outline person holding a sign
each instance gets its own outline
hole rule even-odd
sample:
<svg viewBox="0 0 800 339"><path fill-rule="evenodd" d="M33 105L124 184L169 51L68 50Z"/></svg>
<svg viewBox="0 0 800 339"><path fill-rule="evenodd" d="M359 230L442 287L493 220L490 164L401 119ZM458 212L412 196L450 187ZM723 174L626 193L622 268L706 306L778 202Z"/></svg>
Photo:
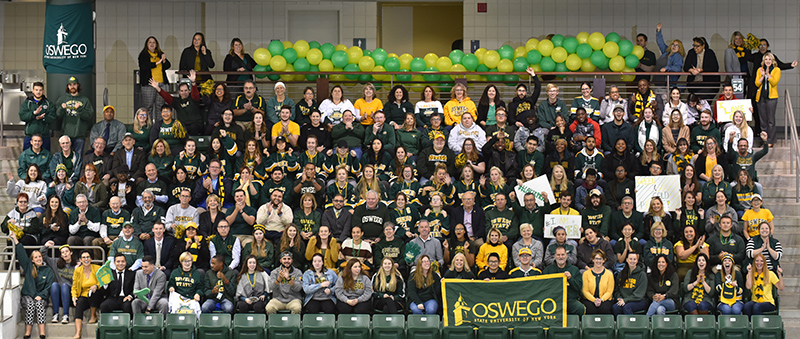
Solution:
<svg viewBox="0 0 800 339"><path fill-rule="evenodd" d="M753 129L748 125L743 113L738 110L733 113L732 122L726 127L724 135L725 139L723 144L725 152L729 152L733 150L731 145L734 140L739 141L745 139L747 142L748 147L747 152L752 152L753 138Z"/></svg>
<svg viewBox="0 0 800 339"><path fill-rule="evenodd" d="M758 69L755 78L755 84L758 89L755 97L758 107L759 120L762 131L766 132L770 136L769 141L771 147L776 140L775 129L775 113L777 106L778 93L777 86L780 80L781 74L781 69L775 63L775 56L770 52L766 52L762 58L761 65Z"/></svg>
<svg viewBox="0 0 800 339"><path fill-rule="evenodd" d="M606 267L606 263L614 261L607 260L606 253L602 250L598 248L591 252L591 260L592 264L591 268L585 270L582 276L582 292L583 298L581 301L586 309L586 314L611 314L612 312L614 285L614 274Z"/></svg>
<svg viewBox="0 0 800 339"><path fill-rule="evenodd" d="M554 260L543 270L542 274L563 274L567 280L567 313L575 315L584 315L586 312L586 308L579 300L582 293L582 277L578 268L568 261L568 249L563 245L555 246L553 254ZM561 229L563 233L563 228L559 228Z"/></svg>
<svg viewBox="0 0 800 339"><path fill-rule="evenodd" d="M639 263L640 252L629 252L625 260L625 266L618 276L616 283L615 290L616 303L612 307L613 314L618 315L623 314L630 315L647 308L648 302L646 295L648 281L645 266Z"/></svg>

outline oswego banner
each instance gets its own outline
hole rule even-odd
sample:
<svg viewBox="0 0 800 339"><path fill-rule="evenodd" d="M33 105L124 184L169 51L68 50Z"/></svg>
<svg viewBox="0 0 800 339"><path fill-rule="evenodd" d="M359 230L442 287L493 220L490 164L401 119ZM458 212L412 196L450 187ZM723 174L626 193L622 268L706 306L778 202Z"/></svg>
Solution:
<svg viewBox="0 0 800 339"><path fill-rule="evenodd" d="M43 65L47 72L62 73L88 73L92 71L95 61L93 38L93 23L91 2L82 4L60 5L47 4L46 8L45 27L43 46Z"/></svg>
<svg viewBox="0 0 800 339"><path fill-rule="evenodd" d="M567 281L563 274L550 274L515 279L487 281L452 279L442 279L442 286L444 321L444 326L468 326L479 327L483 325L496 325L513 327L525 324L531 324L545 328L566 326L566 291Z"/></svg>

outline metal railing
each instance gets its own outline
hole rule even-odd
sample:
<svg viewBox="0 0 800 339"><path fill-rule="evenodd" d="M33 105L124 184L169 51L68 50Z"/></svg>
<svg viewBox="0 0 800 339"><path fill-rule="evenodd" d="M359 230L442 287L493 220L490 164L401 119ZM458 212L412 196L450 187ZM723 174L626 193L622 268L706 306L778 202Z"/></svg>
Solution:
<svg viewBox="0 0 800 339"><path fill-rule="evenodd" d="M96 258L92 259L92 264L96 264L101 265L105 263L107 259L106 251L103 247L99 246L71 246L70 244L70 249L74 252L78 252L85 249L96 251L100 251L102 253L100 258ZM60 257L60 253L57 253L60 247L55 245L47 248L49 252L49 257L54 258ZM39 250L44 246L23 246L27 250Z"/></svg>
<svg viewBox="0 0 800 339"><path fill-rule="evenodd" d="M793 109L790 92L787 88L784 92L785 104L784 110L785 114L785 141L789 144L791 160L790 170L795 176L795 184L796 188L795 195L795 201L800 204L800 154L797 153L800 151L800 138L798 138L797 123L795 117L795 113Z"/></svg>
<svg viewBox="0 0 800 339"><path fill-rule="evenodd" d="M5 319L3 303L5 295L7 290L11 288L10 284L11 282L11 274L15 263L17 259L16 256L16 246L11 246L11 253L6 252L3 254L10 256L5 272L5 280L0 288L0 321ZM9 236L0 236L0 242L5 243L12 240Z"/></svg>

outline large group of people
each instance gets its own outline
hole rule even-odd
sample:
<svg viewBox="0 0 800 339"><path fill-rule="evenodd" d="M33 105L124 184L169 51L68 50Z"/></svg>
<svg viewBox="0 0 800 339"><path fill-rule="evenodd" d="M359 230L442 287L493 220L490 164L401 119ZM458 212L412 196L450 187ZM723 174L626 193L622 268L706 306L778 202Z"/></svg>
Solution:
<svg viewBox="0 0 800 339"><path fill-rule="evenodd" d="M592 98L592 83L581 84L581 95L566 104L556 84L546 84L544 101L538 102L542 84L532 69L533 89L521 83L506 104L496 86L488 85L476 104L467 94L467 87L457 82L445 100L429 85L415 104L403 84L392 87L385 104L368 83L352 104L341 86L333 86L325 99L309 87L296 102L287 96L286 85L278 81L269 100L259 95L251 75L231 75L227 78L243 92L234 98L227 83L217 82L211 95L199 95L197 73L215 65L200 33L180 58L180 67L190 71L174 97L164 87L170 63L155 37L148 37L139 59L144 104L129 128L115 119L115 107L105 106L84 147L92 109L75 78L70 79L65 96L52 106L42 94L44 85L38 82L19 113L32 117L26 128L26 148L19 158L18 180L10 173L7 192L16 198L16 207L8 213L1 227L21 246L41 246L41 251L19 250L26 277L22 295L28 329L43 322L48 298L53 306L53 322L69 323L69 308L75 307L76 338L80 336L84 313L90 311L90 323L97 321L97 312L169 313L244 312L340 313L403 312L434 314L442 310L440 278L493 280L556 273L568 278L568 313L661 314L672 311L758 314L775 309L777 291L783 289L780 242L774 238L773 214L765 207L754 164L768 152L774 133L754 132L740 111L727 123L719 122L707 99L678 86L657 94L644 77L628 100L613 85L605 98ZM659 196L650 199L647 213L636 211L635 176L680 175L681 207L668 211ZM779 75L773 54L761 50L762 59L741 59L756 64L755 85L772 99ZM581 215L581 238L568 238L564 226L544 233L544 214ZM252 72L253 61L235 38L224 63L226 71ZM690 70L699 77L710 68L705 40L697 38ZM546 175L556 203L543 191L516 196L515 186ZM96 276L96 260L112 260L114 280L101 288ZM61 119L64 132L52 154L46 125ZM662 69L675 72L683 46L676 39ZM201 152L195 137L211 134L209 150ZM731 83L725 83L720 100L734 99ZM731 48L740 53L741 41L735 34ZM145 299L133 292L149 287ZM757 136L764 148L752 149ZM658 38L666 55L659 25Z"/></svg>

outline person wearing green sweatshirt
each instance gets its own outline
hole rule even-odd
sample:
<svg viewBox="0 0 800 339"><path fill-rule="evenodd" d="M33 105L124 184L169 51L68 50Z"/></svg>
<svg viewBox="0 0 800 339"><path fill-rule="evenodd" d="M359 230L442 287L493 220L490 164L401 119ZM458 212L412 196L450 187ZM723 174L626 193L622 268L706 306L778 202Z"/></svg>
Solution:
<svg viewBox="0 0 800 339"><path fill-rule="evenodd" d="M539 117L539 122L540 126L549 130L550 128L555 126L555 119L557 115L561 116L567 121L569 121L569 117L570 111L566 104L558 97L559 89L555 84L549 84L546 86L547 100L538 106L537 116Z"/></svg>
<svg viewBox="0 0 800 339"><path fill-rule="evenodd" d="M34 322L38 325L40 338L45 338L45 333L46 308L50 295L51 286L55 280L55 276L51 268L44 263L42 253L34 250L29 258L23 245L16 238L12 236L12 241L14 242L18 256L19 263L25 274L25 277L21 292L22 298L22 303L25 313L25 338L30 338Z"/></svg>
<svg viewBox="0 0 800 339"><path fill-rule="evenodd" d="M644 237L643 221L644 217L642 213L634 210L634 199L626 195L621 202L622 209L611 213L609 236L612 240L618 239L622 237L622 227L627 224L633 225L635 232L634 237L641 239L642 244L645 242Z"/></svg>
<svg viewBox="0 0 800 339"><path fill-rule="evenodd" d="M205 295L206 299L201 308L203 313L210 313L216 310L218 304L221 311L232 315L234 306L233 302L236 291L235 271L227 267L224 262L224 256L218 255L211 259L211 270L207 271L205 275Z"/></svg>
<svg viewBox="0 0 800 339"><path fill-rule="evenodd" d="M512 248L519 235L519 222L513 210L507 206L507 197L503 194L497 194L495 197L495 207L485 211L485 224L487 229L497 228L502 233L501 241L505 244L507 248Z"/></svg>
<svg viewBox="0 0 800 339"><path fill-rule="evenodd" d="M740 236L732 231L733 221L730 215L722 215L719 220L719 235L709 236L706 242L710 244L709 255L709 263L708 265L712 267L722 263L722 259L727 255L731 255L736 262L744 263L746 250L746 241Z"/></svg>
<svg viewBox="0 0 800 339"><path fill-rule="evenodd" d="M610 207L605 204L605 196L597 189L593 189L589 192L585 208L581 211L582 221L582 225L595 226L602 236L608 237L611 217L612 212Z"/></svg>
<svg viewBox="0 0 800 339"><path fill-rule="evenodd" d="M584 315L586 312L586 308L579 300L582 294L582 276L577 266L570 264L567 260L567 252L566 248L562 246L558 246L555 250L555 259L553 263L545 268L542 273L543 275L552 274L563 274L567 279L567 313L575 315Z"/></svg>
<svg viewBox="0 0 800 339"><path fill-rule="evenodd" d="M716 140L722 140L720 132L716 124L712 119L712 112L708 110L703 110L700 114L699 124L692 129L691 134L691 141L690 141L692 152L696 154L704 147L706 138L712 137Z"/></svg>
<svg viewBox="0 0 800 339"><path fill-rule="evenodd" d="M27 171L30 165L35 164L39 167L41 179L42 179L48 182L51 180L52 176L49 166L52 158L52 155L50 151L43 146L47 145L49 148L49 137L46 145L43 143L44 137L39 134L34 134L29 141L30 146L21 153L18 159L18 168L17 173L20 179L24 180L27 176Z"/></svg>
<svg viewBox="0 0 800 339"><path fill-rule="evenodd" d="M172 271L168 283L168 290L170 293L175 292L175 294L170 294L169 301L169 307L170 313L177 313L183 309L188 309L194 312L198 318L201 312L201 308L199 302L201 298L205 293L204 288L204 278L201 272L194 268L192 255L188 252L183 252L179 257L181 268Z"/></svg>
<svg viewBox="0 0 800 339"><path fill-rule="evenodd" d="M639 263L640 253L629 252L626 259L626 264L622 271L618 275L615 291L616 302L612 307L614 315L624 314L631 315L637 312L645 310L648 306L648 300L645 298L648 285L648 281L645 266Z"/></svg>
<svg viewBox="0 0 800 339"><path fill-rule="evenodd" d="M44 84L40 82L35 82L32 87L32 96L26 98L20 106L19 117L22 122L25 122L25 136L22 149L26 150L31 147L31 140L34 135L38 134L42 137L44 149L50 151L50 126L57 118L56 106L44 96Z"/></svg>
<svg viewBox="0 0 800 339"><path fill-rule="evenodd" d="M545 158L544 154L539 151L539 139L534 135L530 135L527 139L523 150L518 151L516 159L518 163L519 168L523 168L526 164L530 164L534 166L535 174L537 176L544 175L544 168Z"/></svg>
<svg viewBox="0 0 800 339"><path fill-rule="evenodd" d="M551 207L548 202L548 196L546 192L542 191L540 194L545 202L542 206L538 206L536 202L536 197L534 193L530 192L524 195L524 206L518 208L514 210L519 225L527 223L533 227L533 237L540 241L544 238L544 215L550 213Z"/></svg>
<svg viewBox="0 0 800 339"><path fill-rule="evenodd" d="M126 268L134 271L140 268L141 266L144 255L144 247L142 243L138 238L134 236L134 229L133 225L130 221L124 223L121 234L109 247L109 258L114 258L117 253L121 253L125 256L127 264Z"/></svg>
<svg viewBox="0 0 800 339"><path fill-rule="evenodd" d="M81 94L81 86L76 77L70 76L66 89L66 93L59 98L56 103L56 110L57 119L61 121L61 128L63 135L69 136L72 140L73 150L79 154L83 153L84 144L86 133L90 128L94 113L94 109L89 98Z"/></svg>

